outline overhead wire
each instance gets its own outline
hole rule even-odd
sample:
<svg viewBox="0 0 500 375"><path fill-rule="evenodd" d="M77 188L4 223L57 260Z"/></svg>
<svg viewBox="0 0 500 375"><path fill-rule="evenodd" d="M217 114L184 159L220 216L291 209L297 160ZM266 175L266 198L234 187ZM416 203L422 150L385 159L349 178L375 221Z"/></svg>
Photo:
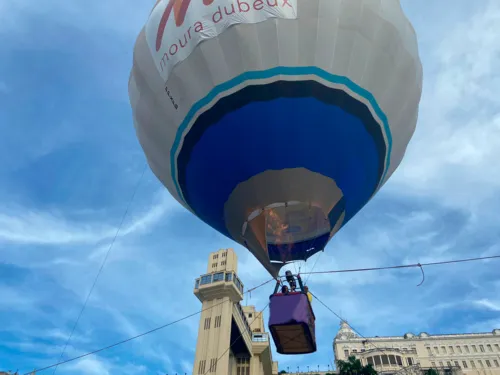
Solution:
<svg viewBox="0 0 500 375"><path fill-rule="evenodd" d="M380 347L374 344L372 340L370 340L362 334L343 318L332 309L328 306L314 294L311 291L311 293L315 299L331 312L338 318L343 322L345 323L356 333L368 343L370 344L376 349L382 352L383 353L385 353L387 349L380 348ZM403 366L400 371L405 369L407 368L412 367L416 364L411 364L413 365Z"/></svg>
<svg viewBox="0 0 500 375"><path fill-rule="evenodd" d="M172 322L168 323L132 337L128 338L107 346L69 359L64 361L60 361L54 364L35 370L36 371L42 371L94 354L98 353L136 339L160 330L167 327L211 309L225 302L224 301L210 307L191 314ZM352 269L329 271L321 271L311 272L308 274L340 273L365 271L382 270L404 268L449 264L475 261L491 259L500 259L500 255L493 255L495 256L480 257L464 259L436 262L423 263L395 266ZM372 342L365 337L344 319L325 304L314 294L311 292L314 298L318 300L323 305L338 318L350 326L353 331L363 338L364 338L372 345L383 352L385 351L378 347ZM272 278L254 287L247 290L243 294L249 293L273 281L277 280L276 278ZM22 375L30 375L33 371L28 372ZM278 276L278 278L284 277L286 276Z"/></svg>
<svg viewBox="0 0 500 375"><path fill-rule="evenodd" d="M307 277L304 283L304 285L307 285L307 283L309 280L312 274L311 272L313 272L319 259L323 253L325 251L323 250L324 251L320 252L318 256L317 256L312 268L310 272L308 272L302 273L307 275Z"/></svg>
<svg viewBox="0 0 500 375"><path fill-rule="evenodd" d="M76 319L71 331L60 354L59 361L62 359L79 322L87 305L91 295L104 268L110 253L114 245L123 225L125 219L128 214L129 210L134 199L138 191L147 168L147 163L145 163L141 174L137 183L129 200L118 227L112 240L106 252L105 256L97 273L94 279L90 289ZM54 370L52 374L54 375L56 373L58 366L55 366Z"/></svg>
<svg viewBox="0 0 500 375"><path fill-rule="evenodd" d="M157 327L142 333L100 348L66 360L58 362L48 366L30 371L22 375L30 375L33 373L44 371L58 366L70 362L104 351L123 344L158 331L190 318L197 315L201 313L212 309L227 302L228 301L222 301L211 306L193 313L185 316L176 320ZM261 287L272 281L275 281L275 279L271 279L267 281L262 283L255 287L249 289L242 294L248 293ZM266 306L264 309L268 307Z"/></svg>
<svg viewBox="0 0 500 375"><path fill-rule="evenodd" d="M494 255L492 256L488 256L472 258L461 259L444 261L431 262L425 263L417 263L401 265L394 266L374 267L369 268L347 269L342 270L320 271L306 272L301 274L323 274L338 273L361 272L368 271L385 270L394 269L413 268L427 266L443 265L484 260L500 259L500 255Z"/></svg>

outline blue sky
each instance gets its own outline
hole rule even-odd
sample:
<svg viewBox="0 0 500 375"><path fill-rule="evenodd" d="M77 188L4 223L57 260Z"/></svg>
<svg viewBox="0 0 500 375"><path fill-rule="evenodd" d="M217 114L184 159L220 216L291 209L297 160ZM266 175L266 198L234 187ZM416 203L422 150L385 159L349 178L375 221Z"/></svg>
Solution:
<svg viewBox="0 0 500 375"><path fill-rule="evenodd" d="M152 1L105 1L17 0L0 3L0 236L0 369L27 371L56 361L143 170L145 160L133 128L127 89L133 44L152 7ZM378 266L499 254L500 186L500 100L498 96L500 57L500 2L493 0L453 1L403 0L403 5L417 31L424 70L424 89L417 130L401 166L381 192L333 239L314 270ZM198 220L176 203L147 169L121 231L64 358L78 355L168 322L198 310L201 306L192 293L194 279L205 271L206 255L219 248L235 247L240 261L240 277L248 288L270 278L251 255ZM407 332L448 333L500 329L500 281L498 260L451 266L425 268L426 282L418 288L421 276L419 269L312 276L309 282L313 292L364 335L402 335ZM195 317L125 345L59 367L58 374L81 375L191 373L199 317ZM307 356L274 356L282 369L310 366L324 368L333 361L332 342L338 328L338 319L316 302L318 352ZM255 291L247 302L261 309L266 305L271 286Z"/></svg>

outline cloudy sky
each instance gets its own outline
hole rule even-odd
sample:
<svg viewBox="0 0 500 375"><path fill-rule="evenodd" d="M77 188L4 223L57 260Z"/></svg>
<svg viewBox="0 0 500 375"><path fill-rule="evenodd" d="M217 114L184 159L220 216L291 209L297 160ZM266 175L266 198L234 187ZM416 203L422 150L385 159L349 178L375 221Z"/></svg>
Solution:
<svg viewBox="0 0 500 375"><path fill-rule="evenodd" d="M79 355L198 311L201 305L192 293L194 279L205 271L207 253L234 244L179 207L147 168L142 178L145 160L133 128L127 89L134 40L152 8L152 1L42 0L0 0L0 347L0 369L27 371L56 362L135 189L140 182L122 228L64 357ZM403 0L404 8L417 30L424 69L424 88L418 127L403 164L379 194L333 239L315 266L315 271L360 267L368 267L499 254L500 190L500 98L497 93L500 82L500 1L490 0ZM500 262L494 260L443 267L425 267L426 282L418 288L421 277L419 269L312 276L309 282L314 293L364 335L402 335L407 332L449 333L487 331L500 327ZM199 316L194 317L148 336L59 368L57 374L82 375L191 373ZM318 352L307 356L273 356L282 369L311 366L323 369L333 361L332 340L338 328L338 319L316 301ZM240 260L239 275L248 288L270 278L242 247L235 247ZM266 305L271 286L255 291L247 301L260 309Z"/></svg>

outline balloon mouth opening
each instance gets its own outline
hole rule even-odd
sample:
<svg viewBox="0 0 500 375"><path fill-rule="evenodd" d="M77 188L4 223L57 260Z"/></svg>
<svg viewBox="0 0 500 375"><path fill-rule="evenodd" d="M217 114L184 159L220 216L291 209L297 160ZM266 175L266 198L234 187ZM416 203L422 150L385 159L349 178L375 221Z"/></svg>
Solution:
<svg viewBox="0 0 500 375"><path fill-rule="evenodd" d="M329 235L332 229L330 221L322 208L311 202L290 201L285 202L274 203L255 210L248 217L242 227L242 235L244 238L251 233L261 244L263 248L267 250L271 262L284 262L291 261L293 257L292 253L296 245L302 248L304 246L309 247L300 251L305 255L309 253L319 251L318 246L323 246L323 241L317 241L315 240ZM270 252L275 252L276 250L283 255L278 259L272 259L276 256L271 256Z"/></svg>

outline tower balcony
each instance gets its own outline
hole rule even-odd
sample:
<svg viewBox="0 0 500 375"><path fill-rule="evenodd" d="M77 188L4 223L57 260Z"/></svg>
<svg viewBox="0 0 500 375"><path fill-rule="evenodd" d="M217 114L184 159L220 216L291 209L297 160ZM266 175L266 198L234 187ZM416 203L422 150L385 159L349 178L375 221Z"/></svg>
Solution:
<svg viewBox="0 0 500 375"><path fill-rule="evenodd" d="M222 271L203 275L195 281L194 293L201 302L208 300L220 298L228 296L233 302L240 302L243 298L244 287L240 280L234 272L226 272Z"/></svg>

